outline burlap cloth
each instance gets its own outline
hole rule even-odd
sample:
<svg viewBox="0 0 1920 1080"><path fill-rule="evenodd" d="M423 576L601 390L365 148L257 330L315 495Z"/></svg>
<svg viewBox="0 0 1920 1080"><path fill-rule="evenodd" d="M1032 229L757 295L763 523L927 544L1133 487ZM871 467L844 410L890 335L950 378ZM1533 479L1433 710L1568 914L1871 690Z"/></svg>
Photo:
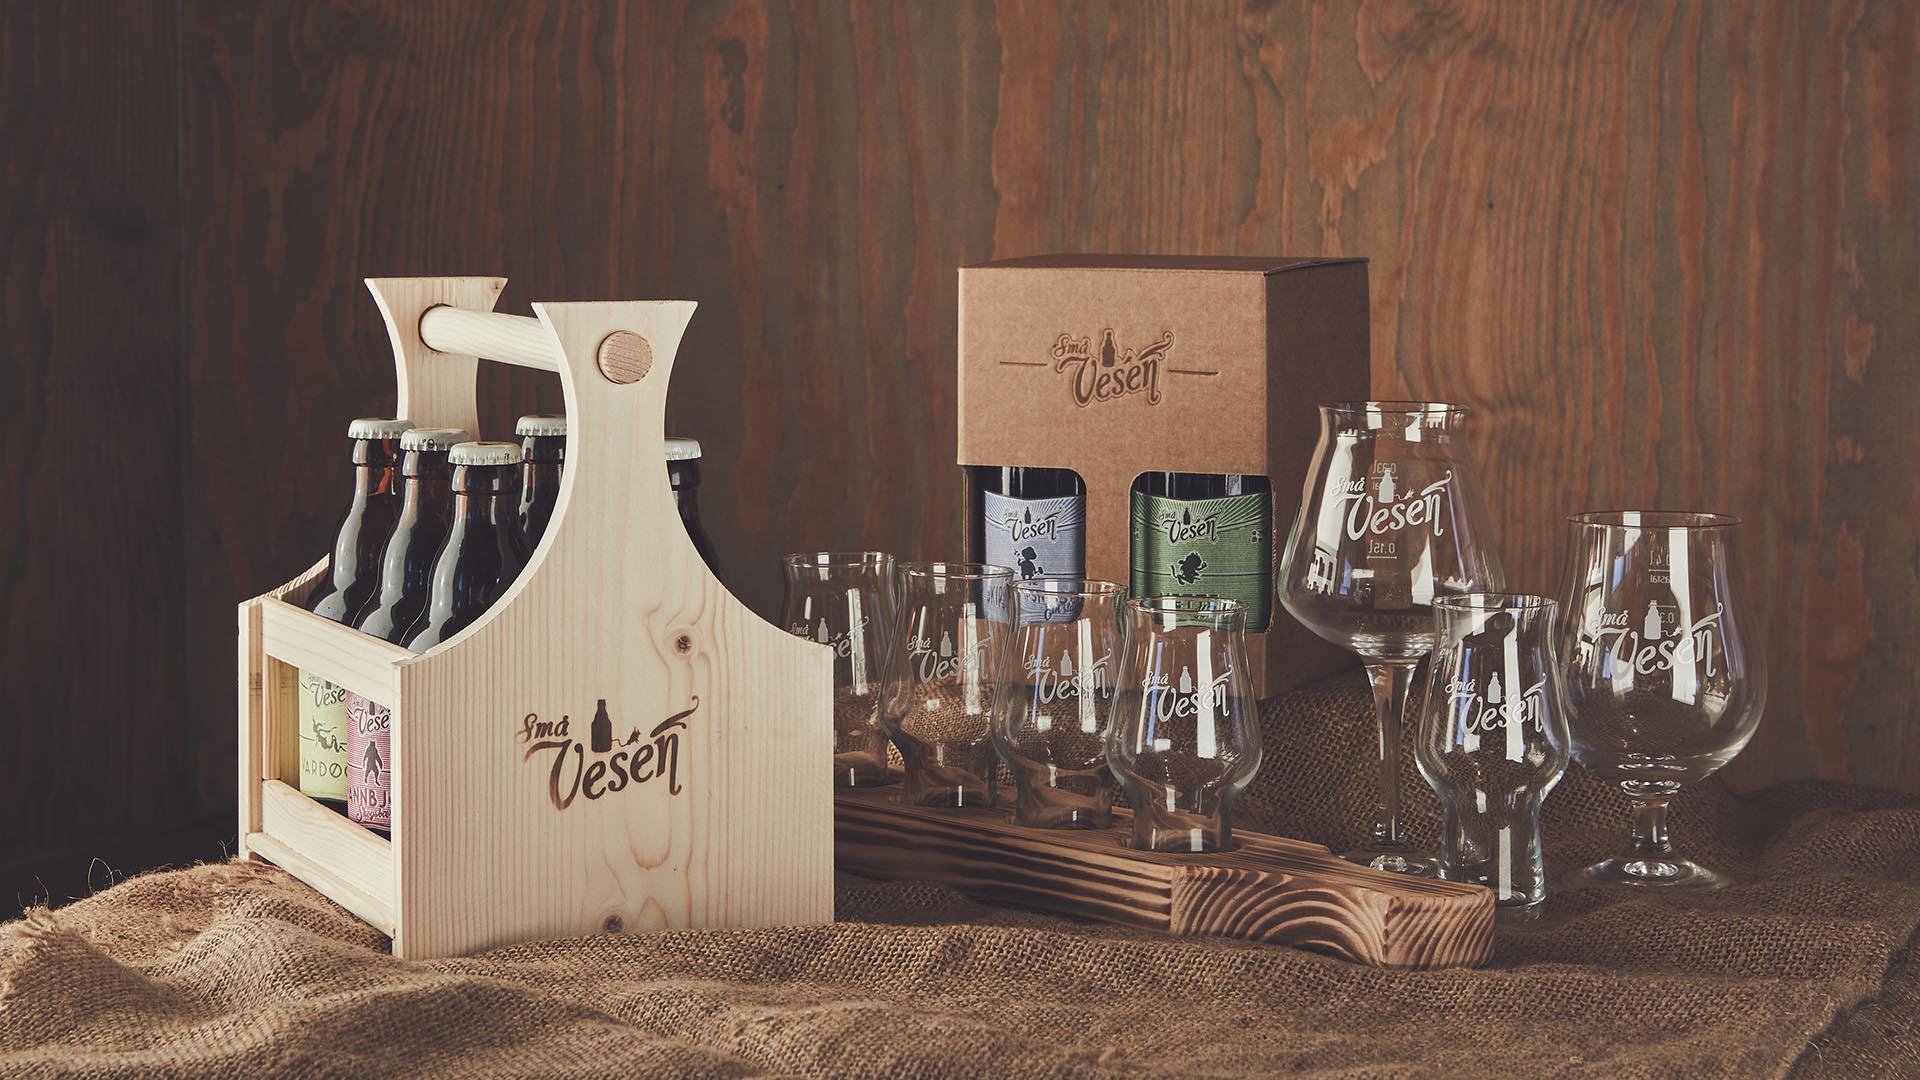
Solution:
<svg viewBox="0 0 1920 1080"><path fill-rule="evenodd" d="M1558 892L1542 924L1499 931L1495 964L1484 971L1390 973L1286 948L1169 937L977 905L936 887L842 879L834 927L593 937L534 943L432 964L394 962L382 937L276 869L252 864L212 865L139 877L92 898L0 928L0 1075L605 1075L1193 1076L1283 1072L1335 1076L1594 1074L1608 1076L1920 1075L1920 980L1905 955L1920 917L1920 799L1807 782L1738 798L1709 783L1682 801L1672 823L1684 847L1742 882L1717 896ZM1366 817L1370 705L1361 682L1350 678L1266 704L1268 754L1241 823L1345 845ZM1577 770L1548 801L1549 860L1556 875L1612 850L1625 819L1624 803ZM1432 802L1409 768L1415 832L1431 836Z"/></svg>

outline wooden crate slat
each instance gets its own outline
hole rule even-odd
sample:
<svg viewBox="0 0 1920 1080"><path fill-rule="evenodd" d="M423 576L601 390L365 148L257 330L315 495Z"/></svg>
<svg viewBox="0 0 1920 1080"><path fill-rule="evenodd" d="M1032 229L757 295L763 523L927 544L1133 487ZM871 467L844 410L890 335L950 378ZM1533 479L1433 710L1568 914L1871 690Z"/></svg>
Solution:
<svg viewBox="0 0 1920 1080"><path fill-rule="evenodd" d="M274 597L261 600L262 651L265 655L294 667L315 672L342 687L376 701L395 702L399 701L397 664L414 659L414 654L404 648L358 632Z"/></svg>

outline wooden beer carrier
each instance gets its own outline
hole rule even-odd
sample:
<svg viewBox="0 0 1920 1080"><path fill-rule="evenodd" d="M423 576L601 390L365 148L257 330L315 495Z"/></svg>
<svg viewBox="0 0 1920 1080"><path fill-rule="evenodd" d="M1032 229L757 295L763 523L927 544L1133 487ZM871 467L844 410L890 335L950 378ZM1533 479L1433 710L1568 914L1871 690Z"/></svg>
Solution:
<svg viewBox="0 0 1920 1080"><path fill-rule="evenodd" d="M1297 945L1380 966L1420 968L1483 963L1491 956L1493 895L1477 886L1400 877L1348 864L1313 844L1236 830L1237 851L1177 856L1129 849L1125 811L1111 830L1039 830L1012 825L1005 809L935 810L896 805L890 788L832 792L832 654L756 618L712 577L681 527L663 463L665 396L676 352L695 305L690 302L536 303L534 318L492 312L504 278L369 279L395 349L399 414L421 426L477 429L477 357L558 372L569 418L567 464L552 522L522 575L479 623L420 655L317 616L298 606L327 563L240 607L240 851L274 862L391 937L397 958L432 958L542 937L669 928L830 923L834 866L876 877L934 880L980 898L1161 930ZM296 679L301 668L391 708L391 841L299 793ZM602 698L616 727L613 751L590 752L586 730Z"/></svg>
<svg viewBox="0 0 1920 1080"><path fill-rule="evenodd" d="M398 414L422 426L477 430L476 357L558 372L569 419L567 463L552 522L521 576L480 622L420 655L311 614L298 605L327 563L240 607L240 850L274 862L391 937L396 957L434 958L517 941L601 931L826 923L833 919L831 660L828 648L789 635L756 617L712 577L681 526L664 464L664 406L675 354L696 305L683 301L534 304L535 318L493 312L504 278L369 279L396 353ZM313 801L298 791L297 672L301 668L391 708L391 842ZM588 727L602 698L615 726L613 751L588 750Z"/></svg>

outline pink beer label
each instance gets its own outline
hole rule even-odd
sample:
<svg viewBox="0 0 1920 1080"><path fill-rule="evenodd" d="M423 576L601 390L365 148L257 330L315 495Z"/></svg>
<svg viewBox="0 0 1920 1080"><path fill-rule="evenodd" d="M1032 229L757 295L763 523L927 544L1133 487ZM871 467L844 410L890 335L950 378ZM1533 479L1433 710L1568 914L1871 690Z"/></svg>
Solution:
<svg viewBox="0 0 1920 1080"><path fill-rule="evenodd" d="M390 765L390 710L358 694L349 692L347 696L347 762L348 812L351 820L369 828L390 829L391 770Z"/></svg>

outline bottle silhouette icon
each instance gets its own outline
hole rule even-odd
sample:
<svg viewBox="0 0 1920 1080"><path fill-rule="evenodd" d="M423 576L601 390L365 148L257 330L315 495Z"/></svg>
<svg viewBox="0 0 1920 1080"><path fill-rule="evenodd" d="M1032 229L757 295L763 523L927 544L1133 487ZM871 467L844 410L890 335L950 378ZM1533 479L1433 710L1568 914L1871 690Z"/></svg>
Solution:
<svg viewBox="0 0 1920 1080"><path fill-rule="evenodd" d="M1059 675L1063 678L1070 679L1074 673L1074 667L1070 654L1064 654L1061 659L1059 670Z"/></svg>
<svg viewBox="0 0 1920 1080"><path fill-rule="evenodd" d="M1115 365L1117 352L1114 335L1112 329L1107 329L1104 334L1101 349L1100 363L1102 367L1111 367Z"/></svg>
<svg viewBox="0 0 1920 1080"><path fill-rule="evenodd" d="M953 655L953 649L950 637L948 633L944 631L943 632L939 647L939 656L943 659L950 659Z"/></svg>
<svg viewBox="0 0 1920 1080"><path fill-rule="evenodd" d="M1503 693L1499 675L1495 673L1490 680L1486 698L1487 703L1497 705L1502 702Z"/></svg>
<svg viewBox="0 0 1920 1080"><path fill-rule="evenodd" d="M1182 694L1191 694L1194 690L1189 668L1183 667L1178 684L1178 691Z"/></svg>
<svg viewBox="0 0 1920 1080"><path fill-rule="evenodd" d="M611 724L606 705L606 699L599 699L597 709L590 726L590 748L595 753L603 753L610 752L612 748L612 733Z"/></svg>
<svg viewBox="0 0 1920 1080"><path fill-rule="evenodd" d="M830 637L827 624L823 618L819 623L816 631L815 638L816 642L824 644L829 643Z"/></svg>
<svg viewBox="0 0 1920 1080"><path fill-rule="evenodd" d="M1391 468L1385 468L1381 473L1378 490L1379 501L1383 503L1390 503L1394 500L1396 492L1395 477L1395 471Z"/></svg>
<svg viewBox="0 0 1920 1080"><path fill-rule="evenodd" d="M1643 629L1643 641L1658 641L1662 635L1662 621L1655 602L1650 600L1645 618Z"/></svg>

